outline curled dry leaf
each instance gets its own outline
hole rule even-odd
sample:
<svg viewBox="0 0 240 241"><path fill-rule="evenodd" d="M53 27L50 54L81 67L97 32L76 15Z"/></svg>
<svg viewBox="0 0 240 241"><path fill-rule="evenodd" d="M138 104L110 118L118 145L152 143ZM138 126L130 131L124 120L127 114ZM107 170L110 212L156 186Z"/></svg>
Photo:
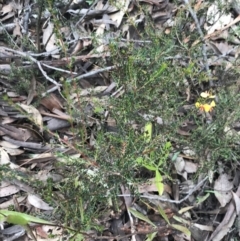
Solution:
<svg viewBox="0 0 240 241"><path fill-rule="evenodd" d="M59 50L56 43L56 35L53 33L54 25L53 23L49 22L47 28L46 27L43 31L43 40L42 40L47 52L51 52L52 55L59 53Z"/></svg>
<svg viewBox="0 0 240 241"><path fill-rule="evenodd" d="M28 197L28 202L35 207L43 210L53 210L53 207L50 206L46 203L39 197L35 195L31 194L29 194Z"/></svg>
<svg viewBox="0 0 240 241"><path fill-rule="evenodd" d="M11 165L9 165L11 169L15 169L19 168L19 166L15 164L10 161L10 158L7 152L2 147L0 150L1 156L0 161L0 165L9 164Z"/></svg>
<svg viewBox="0 0 240 241"><path fill-rule="evenodd" d="M117 12L110 15L110 19L115 22L116 22L117 29L119 27L122 21L123 17L128 9L130 2L130 0L124 0L122 1L121 2L121 10Z"/></svg>
<svg viewBox="0 0 240 241"><path fill-rule="evenodd" d="M185 162L183 158L179 156L176 158L176 160L174 164L177 172L177 173L181 175L181 174L183 171L185 166Z"/></svg>
<svg viewBox="0 0 240 241"><path fill-rule="evenodd" d="M40 128L40 131L44 130L43 129L43 122L42 117L38 110L34 107L30 105L20 104L18 104L19 106L29 114L31 114L30 119L32 119L36 125Z"/></svg>
<svg viewBox="0 0 240 241"><path fill-rule="evenodd" d="M214 193L216 197L220 203L223 208L232 198L232 194L231 191L233 187L233 183L229 181L229 176L226 174L221 174L217 180L215 181L214 186Z"/></svg>

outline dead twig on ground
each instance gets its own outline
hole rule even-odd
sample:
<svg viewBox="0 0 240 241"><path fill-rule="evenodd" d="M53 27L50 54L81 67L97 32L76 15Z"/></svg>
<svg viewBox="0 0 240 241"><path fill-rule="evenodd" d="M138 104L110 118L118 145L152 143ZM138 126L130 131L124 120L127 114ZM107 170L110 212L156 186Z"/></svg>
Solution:
<svg viewBox="0 0 240 241"><path fill-rule="evenodd" d="M72 78L67 79L67 82L71 82L73 79L76 80L81 80L81 79L89 77L97 74L100 73L115 69L117 67L115 66L110 66L108 67L99 69L91 71L91 72L85 74Z"/></svg>
<svg viewBox="0 0 240 241"><path fill-rule="evenodd" d="M189 3L189 1L188 0L184 0L184 2L188 10L195 22L198 32L200 36L200 38L202 42L202 48L203 62L209 78L209 82L210 86L213 86L212 77L211 72L209 68L207 55L206 46L204 38L204 35L201 29L199 21L196 14Z"/></svg>
<svg viewBox="0 0 240 241"><path fill-rule="evenodd" d="M206 40L212 38L212 37L216 37L218 35L223 31L227 29L233 25L239 22L240 22L240 15L237 17L230 23L221 29L205 36L204 36L203 40ZM196 40L192 45L192 47L198 44L201 40Z"/></svg>
<svg viewBox="0 0 240 241"><path fill-rule="evenodd" d="M0 48L6 51L14 53L23 57L26 58L30 59L32 62L37 64L39 69L46 79L50 81L51 82L56 85L56 86L58 90L60 86L62 86L61 84L57 83L54 79L50 78L47 74L43 69L41 65L41 62L37 60L28 54L26 53L22 53L24 52L19 51L4 47L2 47Z"/></svg>
<svg viewBox="0 0 240 241"><path fill-rule="evenodd" d="M172 203L179 204L183 202L189 198L193 193L199 189L208 178L208 176L206 177L201 181L190 191L189 192L183 199L179 200L174 200L163 198L160 197L162 196L152 195L147 193L139 196L139 197L144 198L158 200L163 202L167 202ZM122 197L127 196L134 196L130 194L128 195L129 194L126 194L122 195L117 195Z"/></svg>
<svg viewBox="0 0 240 241"><path fill-rule="evenodd" d="M92 4L88 9L86 12L79 20L75 25L76 28L79 24L80 24L90 11L91 9L92 11L92 9L96 4L98 1L99 0L95 0L93 4L92 2Z"/></svg>

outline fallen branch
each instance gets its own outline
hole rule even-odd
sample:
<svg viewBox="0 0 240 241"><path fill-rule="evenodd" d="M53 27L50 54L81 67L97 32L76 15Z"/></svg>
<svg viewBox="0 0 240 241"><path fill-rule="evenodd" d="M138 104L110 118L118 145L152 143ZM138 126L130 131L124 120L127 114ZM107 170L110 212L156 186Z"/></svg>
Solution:
<svg viewBox="0 0 240 241"><path fill-rule="evenodd" d="M163 198L160 197L162 196L152 195L147 193L143 195L141 195L138 197L145 198L155 200L159 200L159 201L172 203L179 204L183 202L189 198L193 193L199 189L208 178L208 176L206 177L201 181L190 191L189 191L188 195L183 198L184 199L178 200L174 200ZM127 196L135 196L130 194L129 194L126 194L122 195L117 195L122 197Z"/></svg>
<svg viewBox="0 0 240 241"><path fill-rule="evenodd" d="M95 70L92 71L82 75L76 77L70 78L69 78L65 81L70 82L74 79L75 80L81 80L81 79L89 77L97 74L100 73L111 70L116 68L116 66L110 66L108 67Z"/></svg>
<svg viewBox="0 0 240 241"><path fill-rule="evenodd" d="M66 57L61 59L61 61L71 61L69 60L74 59L74 61L81 60L85 60L93 58L99 58L108 57L110 56L110 52L104 52L106 53L98 54L92 54L86 55L76 56Z"/></svg>
<svg viewBox="0 0 240 241"><path fill-rule="evenodd" d="M42 62L40 62L28 54L26 53L22 53L24 52L19 51L4 47L1 47L2 50L3 48L3 50L17 54L25 58L27 58L31 60L32 62L37 64L39 69L46 79L50 81L51 82L56 85L56 86L58 90L60 86L62 86L61 84L57 83L54 79L50 78L42 68L41 63Z"/></svg>

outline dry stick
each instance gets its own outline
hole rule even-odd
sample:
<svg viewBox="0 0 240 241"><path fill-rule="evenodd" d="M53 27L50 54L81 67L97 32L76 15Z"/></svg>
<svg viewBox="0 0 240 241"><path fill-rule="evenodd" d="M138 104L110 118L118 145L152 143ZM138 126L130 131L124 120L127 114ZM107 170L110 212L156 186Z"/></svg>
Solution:
<svg viewBox="0 0 240 241"><path fill-rule="evenodd" d="M41 63L37 60L31 56L27 54L20 51L14 50L9 48L3 47L2 48L3 50L14 53L29 59L33 62L37 64L41 72L44 76L45 78L51 82L56 85L56 86L58 90L60 86L62 86L61 84L57 83L54 79L50 78L42 68Z"/></svg>
<svg viewBox="0 0 240 241"><path fill-rule="evenodd" d="M160 197L160 196L148 194L141 195L138 197L150 199L157 200L161 201L166 202L172 203L179 204L183 202L189 198L194 192L198 190L198 189L208 178L208 176L206 177L195 186L189 193L189 194L182 199L180 200L174 200L163 198ZM125 195L117 195L120 196L132 196L134 195L129 195L123 194Z"/></svg>
<svg viewBox="0 0 240 241"><path fill-rule="evenodd" d="M150 40L130 40L122 38L121 37L121 41L126 42L140 43L152 43L152 41ZM110 38L113 39L115 38Z"/></svg>
<svg viewBox="0 0 240 241"><path fill-rule="evenodd" d="M72 72L67 70L62 69L47 65L47 64L42 63L42 65L50 69L53 69L57 71L66 73L75 75L79 73L76 72Z"/></svg>
<svg viewBox="0 0 240 241"><path fill-rule="evenodd" d="M56 48L52 50L47 52L37 53L28 52L29 55L35 57L39 57L43 56L47 57L51 55L53 55L51 54L57 50L58 50L59 52L60 48L59 46L58 48ZM42 63L44 62L42 61L41 61Z"/></svg>
<svg viewBox="0 0 240 241"><path fill-rule="evenodd" d="M55 86L45 92L43 93L42 94L43 97L50 93L54 92L55 90L59 90L59 87L60 86ZM59 91L59 92L60 92L61 91Z"/></svg>
<svg viewBox="0 0 240 241"><path fill-rule="evenodd" d="M99 69L91 71L91 72L72 78L69 78L65 81L70 82L74 79L75 80L81 80L81 79L95 75L99 73L105 72L106 71L111 70L116 68L116 66L110 66L108 67Z"/></svg>
<svg viewBox="0 0 240 241"><path fill-rule="evenodd" d="M239 22L240 20L240 15L237 17L230 23L221 29L205 36L204 36L203 40L206 40L210 38L215 37L223 31L227 29L233 25ZM200 42L200 40L196 40L192 45L192 47L196 45Z"/></svg>
<svg viewBox="0 0 240 241"><path fill-rule="evenodd" d="M211 88L213 85L213 83L211 79L212 79L211 72L209 68L207 56L206 49L206 47L204 39L204 35L202 31L197 17L196 14L189 3L189 1L188 0L184 0L184 2L190 13L195 22L198 32L200 36L201 41L203 42L202 49L203 59L205 67L206 70L209 78L209 83Z"/></svg>
<svg viewBox="0 0 240 241"><path fill-rule="evenodd" d="M63 15L66 13L70 6L73 2L75 0L70 0L68 4L65 6L61 12L62 16Z"/></svg>
<svg viewBox="0 0 240 241"><path fill-rule="evenodd" d="M110 56L110 52L104 52L106 53L98 54L84 55L76 56L72 56L72 59L74 59L74 61L80 60L84 60L84 61L88 59L95 58L99 58L108 57ZM69 61L69 57L66 58L66 57L63 58L59 60L62 61Z"/></svg>
<svg viewBox="0 0 240 241"><path fill-rule="evenodd" d="M98 1L99 0L95 0L94 2L85 13L75 25L75 27L78 27L76 26L82 22L82 21L86 16L89 12L95 5Z"/></svg>

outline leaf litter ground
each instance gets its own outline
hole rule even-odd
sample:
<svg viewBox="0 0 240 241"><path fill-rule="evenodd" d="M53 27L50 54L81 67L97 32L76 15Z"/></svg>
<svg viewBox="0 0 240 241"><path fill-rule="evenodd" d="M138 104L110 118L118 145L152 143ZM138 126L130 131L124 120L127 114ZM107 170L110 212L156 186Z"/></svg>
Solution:
<svg viewBox="0 0 240 241"><path fill-rule="evenodd" d="M239 191L239 72L238 68L239 42L238 30L239 12L237 4L224 2L210 3L199 1L178 3L170 1L145 0L141 1L110 1L45 1L1 2L0 51L0 107L1 184L0 199L1 239L6 240L164 240L223 240L238 239Z"/></svg>

